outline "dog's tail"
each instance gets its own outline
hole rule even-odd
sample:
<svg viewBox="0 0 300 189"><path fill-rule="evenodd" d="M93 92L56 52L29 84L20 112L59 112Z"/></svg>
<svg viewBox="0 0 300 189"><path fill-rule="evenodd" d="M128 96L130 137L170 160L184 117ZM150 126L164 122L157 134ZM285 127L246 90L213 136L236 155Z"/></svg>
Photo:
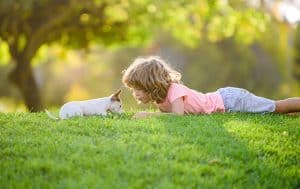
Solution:
<svg viewBox="0 0 300 189"><path fill-rule="evenodd" d="M59 120L59 118L54 116L55 115L52 115L46 108L45 111L49 118L53 119L54 120Z"/></svg>

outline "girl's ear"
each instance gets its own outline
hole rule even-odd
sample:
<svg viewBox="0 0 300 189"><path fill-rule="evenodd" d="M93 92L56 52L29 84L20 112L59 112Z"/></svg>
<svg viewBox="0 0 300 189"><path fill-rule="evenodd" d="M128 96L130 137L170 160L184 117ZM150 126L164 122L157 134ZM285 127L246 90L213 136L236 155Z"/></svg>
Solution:
<svg viewBox="0 0 300 189"><path fill-rule="evenodd" d="M119 90L110 96L113 101L120 101L120 97L121 89L119 89Z"/></svg>

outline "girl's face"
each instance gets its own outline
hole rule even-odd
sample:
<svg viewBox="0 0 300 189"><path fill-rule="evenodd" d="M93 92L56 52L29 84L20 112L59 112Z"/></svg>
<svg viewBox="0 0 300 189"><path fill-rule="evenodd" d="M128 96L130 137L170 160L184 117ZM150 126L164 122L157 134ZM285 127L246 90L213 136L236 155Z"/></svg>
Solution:
<svg viewBox="0 0 300 189"><path fill-rule="evenodd" d="M138 102L147 103L151 101L151 99L149 95L145 92L142 90L136 89L132 89L132 93L134 97Z"/></svg>

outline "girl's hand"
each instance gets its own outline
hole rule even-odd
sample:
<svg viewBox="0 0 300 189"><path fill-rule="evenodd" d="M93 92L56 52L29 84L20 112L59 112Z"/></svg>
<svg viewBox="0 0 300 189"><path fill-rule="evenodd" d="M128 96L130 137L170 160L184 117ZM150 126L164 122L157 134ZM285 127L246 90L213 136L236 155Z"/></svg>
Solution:
<svg viewBox="0 0 300 189"><path fill-rule="evenodd" d="M137 112L133 117L133 118L138 119L149 117L151 114L150 112L146 112L142 111L144 112Z"/></svg>

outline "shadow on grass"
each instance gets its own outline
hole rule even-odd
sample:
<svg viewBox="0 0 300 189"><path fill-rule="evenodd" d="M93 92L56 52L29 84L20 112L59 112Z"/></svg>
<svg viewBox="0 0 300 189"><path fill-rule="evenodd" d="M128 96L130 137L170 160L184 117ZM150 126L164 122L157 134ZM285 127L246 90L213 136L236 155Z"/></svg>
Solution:
<svg viewBox="0 0 300 189"><path fill-rule="evenodd" d="M179 145L167 151L165 155L170 162L168 168L172 177L172 181L176 184L185 184L194 187L207 187L230 188L234 187L243 188L295 188L299 187L299 154L291 149L287 152L284 150L291 145L299 149L295 143L296 139L287 144L284 134L287 129L293 129L290 123L284 126L285 117L274 115L265 115L233 114L220 115L188 116L178 119L171 117L159 117L155 118L160 125L164 128L164 132L171 141ZM184 172L177 167L182 167L193 164L191 169ZM299 122L298 118L292 117L291 119ZM182 176L190 179L181 180ZM272 125L272 123L278 123L281 125ZM186 181L191 181L193 182L181 183Z"/></svg>

